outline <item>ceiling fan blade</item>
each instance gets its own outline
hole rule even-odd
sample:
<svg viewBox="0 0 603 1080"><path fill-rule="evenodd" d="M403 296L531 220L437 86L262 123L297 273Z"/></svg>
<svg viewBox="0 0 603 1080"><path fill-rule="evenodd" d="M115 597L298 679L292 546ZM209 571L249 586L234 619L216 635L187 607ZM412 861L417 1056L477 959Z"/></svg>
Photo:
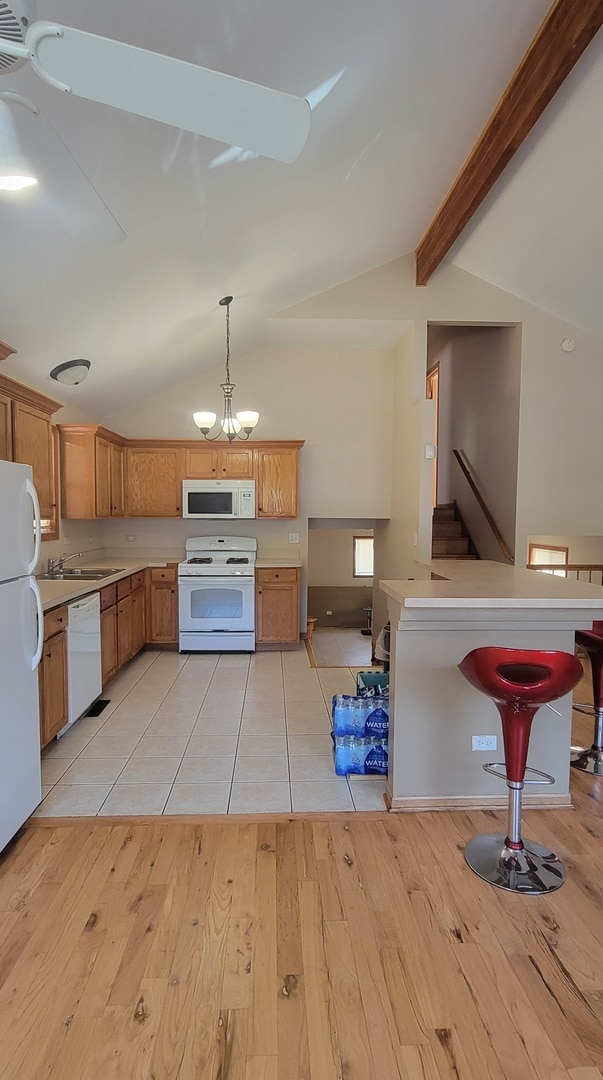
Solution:
<svg viewBox="0 0 603 1080"><path fill-rule="evenodd" d="M34 68L46 81L64 83L74 94L281 161L290 163L298 157L306 142L309 131L311 114L308 102L304 99L183 61L72 28L37 21L26 32L26 46L33 42Z"/></svg>

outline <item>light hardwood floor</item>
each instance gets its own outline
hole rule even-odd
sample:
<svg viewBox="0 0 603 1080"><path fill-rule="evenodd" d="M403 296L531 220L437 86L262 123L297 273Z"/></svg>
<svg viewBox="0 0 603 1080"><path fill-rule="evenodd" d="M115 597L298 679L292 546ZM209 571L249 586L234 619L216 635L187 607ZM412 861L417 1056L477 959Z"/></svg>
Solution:
<svg viewBox="0 0 603 1080"><path fill-rule="evenodd" d="M603 1077L603 778L572 775L575 810L526 812L525 833L552 846L565 861L569 876L563 888L544 899L509 895L480 881L463 862L463 846L473 834L505 827L504 813L451 813L233 817L194 819L33 821L0 862L0 1076L5 1080L456 1080L598 1080ZM592 722L576 714L574 740L590 742Z"/></svg>

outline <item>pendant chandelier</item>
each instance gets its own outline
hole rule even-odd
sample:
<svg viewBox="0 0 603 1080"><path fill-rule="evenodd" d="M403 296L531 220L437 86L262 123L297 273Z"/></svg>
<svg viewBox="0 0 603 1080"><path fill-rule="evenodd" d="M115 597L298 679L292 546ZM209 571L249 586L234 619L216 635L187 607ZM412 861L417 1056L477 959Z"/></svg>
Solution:
<svg viewBox="0 0 603 1080"><path fill-rule="evenodd" d="M232 408L232 396L236 385L230 381L230 307L233 297L228 295L219 301L220 306L226 306L226 381L220 385L224 397L223 410L223 416L220 422L220 427L214 436L209 434L216 423L217 417L216 412L198 411L193 414L193 420L207 441L214 441L223 435L231 442L236 438L244 440L248 439L253 429L259 421L259 413L255 411L239 411L233 417Z"/></svg>

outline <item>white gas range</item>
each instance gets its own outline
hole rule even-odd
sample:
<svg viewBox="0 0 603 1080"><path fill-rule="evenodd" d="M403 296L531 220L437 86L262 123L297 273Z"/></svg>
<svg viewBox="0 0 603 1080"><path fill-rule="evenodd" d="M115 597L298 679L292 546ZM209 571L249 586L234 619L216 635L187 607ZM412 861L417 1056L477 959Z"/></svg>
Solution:
<svg viewBox="0 0 603 1080"><path fill-rule="evenodd" d="M186 539L186 558L178 567L179 615L179 651L255 651L255 564L257 552L256 538L225 536L202 536Z"/></svg>

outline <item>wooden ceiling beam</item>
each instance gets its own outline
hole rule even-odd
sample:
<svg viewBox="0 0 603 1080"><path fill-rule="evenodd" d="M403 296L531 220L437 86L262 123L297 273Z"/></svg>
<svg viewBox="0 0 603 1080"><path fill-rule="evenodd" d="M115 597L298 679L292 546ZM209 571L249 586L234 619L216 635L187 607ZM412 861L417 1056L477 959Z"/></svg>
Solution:
<svg viewBox="0 0 603 1080"><path fill-rule="evenodd" d="M575 64L603 24L603 0L556 0L545 19L467 160L416 249L416 285L425 285L504 170Z"/></svg>

